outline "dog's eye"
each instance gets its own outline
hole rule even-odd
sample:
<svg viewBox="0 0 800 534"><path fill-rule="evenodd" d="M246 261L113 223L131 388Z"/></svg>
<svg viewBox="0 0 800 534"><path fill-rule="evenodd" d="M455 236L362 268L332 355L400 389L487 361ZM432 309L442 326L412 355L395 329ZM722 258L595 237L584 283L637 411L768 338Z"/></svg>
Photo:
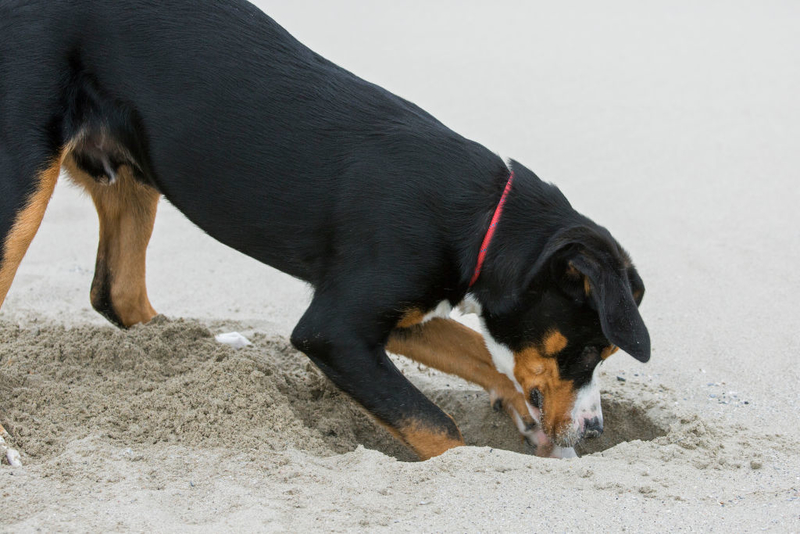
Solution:
<svg viewBox="0 0 800 534"><path fill-rule="evenodd" d="M538 389L533 389L530 393L530 399L531 405L540 410L541 410L543 401L543 397L541 393Z"/></svg>

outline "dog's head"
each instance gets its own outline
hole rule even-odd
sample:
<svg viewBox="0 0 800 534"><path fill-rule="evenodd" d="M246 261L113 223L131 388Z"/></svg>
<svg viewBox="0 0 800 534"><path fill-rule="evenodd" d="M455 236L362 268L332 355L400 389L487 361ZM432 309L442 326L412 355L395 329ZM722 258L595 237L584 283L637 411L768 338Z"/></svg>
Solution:
<svg viewBox="0 0 800 534"><path fill-rule="evenodd" d="M595 376L599 364L620 348L643 363L650 359L650 341L648 332L638 310L644 294L644 285L627 254L606 230L588 222L562 230L549 239L543 251L522 279L523 283L511 296L501 301L482 303L481 314L488 345L497 369L509 377L526 398L531 415L539 422L546 435L558 446L570 447L585 437L591 437L602 432L603 422L599 391Z"/></svg>

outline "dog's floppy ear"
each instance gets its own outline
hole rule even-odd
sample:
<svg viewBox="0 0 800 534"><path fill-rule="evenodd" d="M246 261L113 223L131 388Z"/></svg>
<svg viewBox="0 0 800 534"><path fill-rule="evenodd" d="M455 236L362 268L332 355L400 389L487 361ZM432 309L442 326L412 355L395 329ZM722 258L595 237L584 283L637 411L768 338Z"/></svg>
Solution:
<svg viewBox="0 0 800 534"><path fill-rule="evenodd" d="M642 362L649 361L651 351L649 333L638 310L644 293L644 284L634 268L623 269L617 255L621 252L609 237L605 237L602 231L585 226L575 226L552 237L535 263L526 282L526 287L546 272L562 291L577 303L589 305L597 311L603 333L609 341Z"/></svg>
<svg viewBox="0 0 800 534"><path fill-rule="evenodd" d="M609 341L641 362L647 362L650 358L650 340L649 333L638 310L637 301L641 301L644 287L637 273L634 279L638 287L632 288L632 281L627 272L619 272L584 253L578 253L569 260L569 265L581 273L588 279L589 287L586 288L588 295L598 312L603 332ZM634 298L634 291L638 292Z"/></svg>

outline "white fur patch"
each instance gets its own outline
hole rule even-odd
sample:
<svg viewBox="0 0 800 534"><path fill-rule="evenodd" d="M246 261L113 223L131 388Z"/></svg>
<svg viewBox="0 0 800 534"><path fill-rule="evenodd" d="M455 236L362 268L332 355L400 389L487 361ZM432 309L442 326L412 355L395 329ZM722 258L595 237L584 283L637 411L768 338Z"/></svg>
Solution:
<svg viewBox="0 0 800 534"><path fill-rule="evenodd" d="M517 390L524 395L524 391L516 379L514 373L515 361L513 352L507 347L493 338L488 329L482 316L482 306L471 294L467 294L458 307L461 312L465 314L473 313L478 315L480 321L482 334L486 345L491 355L495 368L501 373L507 376L514 385ZM539 420L534 416L537 421Z"/></svg>
<svg viewBox="0 0 800 534"><path fill-rule="evenodd" d="M453 309L453 307L448 300L443 300L432 310L427 313L423 318L420 324L422 324L434 318L448 318Z"/></svg>
<svg viewBox="0 0 800 534"><path fill-rule="evenodd" d="M458 304L459 311L463 314L476 314L480 315L482 310L482 306L480 304L471 294L467 294L463 300Z"/></svg>
<svg viewBox="0 0 800 534"><path fill-rule="evenodd" d="M602 426L603 419L600 392L597 377L600 368L599 364L594 370L591 381L578 390L574 406L571 415L574 424L581 428L585 419L592 419L597 416Z"/></svg>
<svg viewBox="0 0 800 534"><path fill-rule="evenodd" d="M515 360L513 352L506 346L494 339L486 326L484 319L481 317L480 321L484 340L492 358L495 368L501 373L507 376L512 382L517 390L524 395L524 391L514 375Z"/></svg>

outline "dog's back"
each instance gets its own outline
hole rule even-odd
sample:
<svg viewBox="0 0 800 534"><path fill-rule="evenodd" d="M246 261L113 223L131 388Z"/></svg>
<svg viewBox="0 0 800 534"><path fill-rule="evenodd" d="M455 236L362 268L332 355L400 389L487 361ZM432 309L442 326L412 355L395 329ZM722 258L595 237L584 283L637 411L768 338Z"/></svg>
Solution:
<svg viewBox="0 0 800 534"><path fill-rule="evenodd" d="M272 20L248 2L138 1L128 2L45 2L4 4L4 19L11 30L2 37L8 71L1 98L16 115L5 121L5 134L14 139L13 153L25 152L25 163L40 169L61 156L65 146L72 149L77 167L99 181L113 181L115 169L127 163L137 180L161 192L196 224L227 245L315 284L320 280L323 261L318 258L320 233L331 227L372 236L384 218L393 218L414 209L405 197L411 180L415 194L435 200L474 175L478 194L493 190L497 184L484 184L487 173L502 180L506 170L501 160L484 148L457 135L418 107L336 66L303 46ZM341 210L363 209L366 219L348 227L346 214L324 209L333 194L342 199ZM28 182L36 170L29 168L3 173ZM239 212L237 228L227 223L230 209ZM430 221L431 230L443 227L442 221ZM385 241L397 243L398 235L387 235ZM424 178L432 174L440 177L435 184Z"/></svg>

